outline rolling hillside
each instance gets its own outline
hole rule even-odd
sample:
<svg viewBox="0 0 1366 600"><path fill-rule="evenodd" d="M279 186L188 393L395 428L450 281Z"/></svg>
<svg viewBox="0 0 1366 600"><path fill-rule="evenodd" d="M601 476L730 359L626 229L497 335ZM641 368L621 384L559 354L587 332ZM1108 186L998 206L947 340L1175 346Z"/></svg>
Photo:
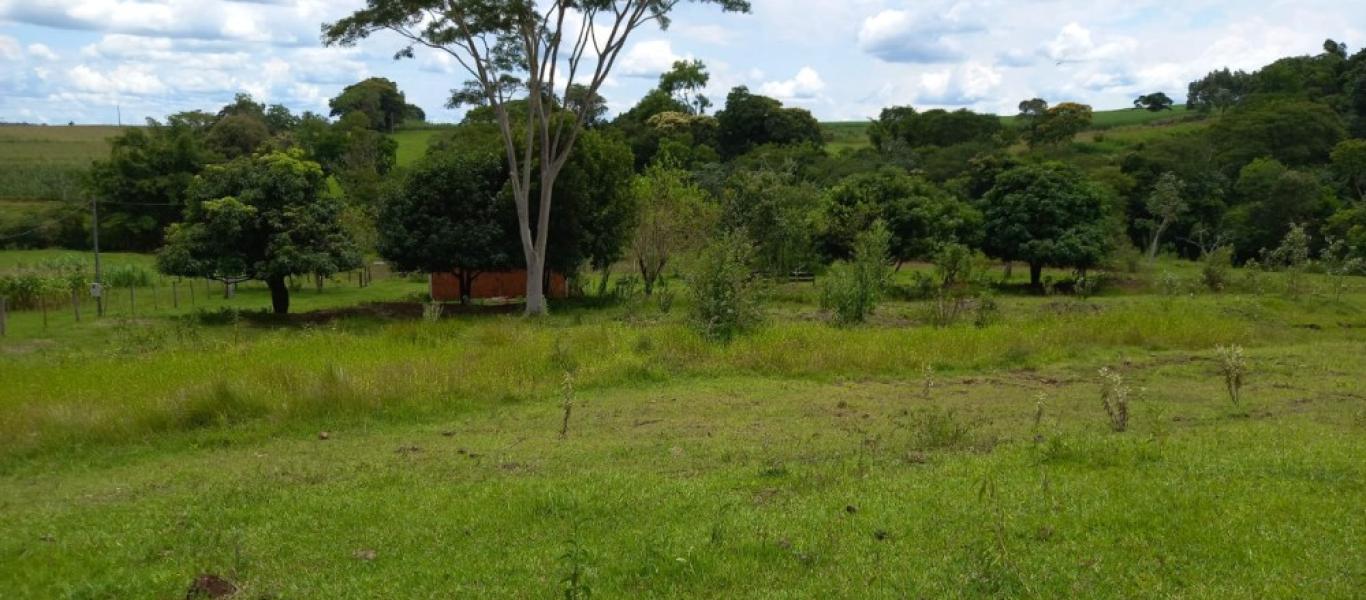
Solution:
<svg viewBox="0 0 1366 600"><path fill-rule="evenodd" d="M1143 110L1125 109L1095 112L1091 129L1079 136L1079 141L1092 141L1095 133L1117 129L1132 128L1140 128L1150 132L1155 128L1165 129L1183 124L1196 116L1182 106L1178 106L1172 110L1155 113ZM871 121L860 121L830 122L822 123L828 150L836 152L848 149L854 150L869 146L867 131ZM1002 122L1008 125L1014 123L1016 116L1001 116Z"/></svg>
<svg viewBox="0 0 1366 600"><path fill-rule="evenodd" d="M73 187L79 174L93 161L108 156L109 140L123 129L115 126L38 126L0 125L0 202L10 215L41 208L44 200L57 199L64 188ZM1131 109L1096 112L1092 129L1078 137L1079 142L1100 144L1099 152L1116 151L1128 140L1196 128L1204 125L1189 122L1190 115L1183 106L1171 111L1156 113ZM838 152L868 147L867 131L870 121L823 122L828 150ZM398 165L411 164L423 155L431 138L439 132L440 127L400 130L393 135L398 142ZM1008 125L1015 117L1001 117Z"/></svg>

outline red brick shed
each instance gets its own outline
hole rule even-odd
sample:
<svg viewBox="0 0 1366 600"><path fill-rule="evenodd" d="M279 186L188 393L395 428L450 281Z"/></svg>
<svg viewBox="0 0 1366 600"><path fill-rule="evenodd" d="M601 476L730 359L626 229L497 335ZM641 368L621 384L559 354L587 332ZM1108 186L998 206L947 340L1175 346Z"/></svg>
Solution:
<svg viewBox="0 0 1366 600"><path fill-rule="evenodd" d="M471 286L472 290L470 295L472 299L522 298L526 296L526 270L487 272L477 274ZM433 273L430 279L431 294L433 299L440 302L458 302L462 299L461 279L457 273ZM563 275L551 272L545 292L548 298L560 299L568 297L568 283Z"/></svg>

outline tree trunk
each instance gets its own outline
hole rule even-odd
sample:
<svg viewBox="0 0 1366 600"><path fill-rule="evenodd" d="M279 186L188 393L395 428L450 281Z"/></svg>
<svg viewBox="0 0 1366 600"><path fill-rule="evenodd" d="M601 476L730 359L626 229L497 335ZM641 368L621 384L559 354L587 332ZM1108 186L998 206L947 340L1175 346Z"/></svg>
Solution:
<svg viewBox="0 0 1366 600"><path fill-rule="evenodd" d="M643 260L640 261L640 268L645 297L652 297L655 286L661 275L668 261L661 259L655 264L648 264Z"/></svg>
<svg viewBox="0 0 1366 600"><path fill-rule="evenodd" d="M606 296L609 288L609 281L611 274L611 264L603 267L601 271L602 276L599 282L597 294L599 298Z"/></svg>
<svg viewBox="0 0 1366 600"><path fill-rule="evenodd" d="M1040 263L1030 263L1030 272L1031 286L1037 290L1042 291L1042 275L1043 265Z"/></svg>
<svg viewBox="0 0 1366 600"><path fill-rule="evenodd" d="M1164 219L1164 220L1158 227L1154 233L1152 238L1148 252L1148 259L1151 261L1155 261L1157 256L1161 237L1170 224L1169 220Z"/></svg>
<svg viewBox="0 0 1366 600"><path fill-rule="evenodd" d="M529 265L527 275L526 309L525 314L529 316L540 316L549 313L545 295L544 276L545 272L544 260L538 258Z"/></svg>
<svg viewBox="0 0 1366 600"><path fill-rule="evenodd" d="M272 276L266 280L271 296L273 310L275 315L283 315L288 314L290 302L289 289L283 276Z"/></svg>

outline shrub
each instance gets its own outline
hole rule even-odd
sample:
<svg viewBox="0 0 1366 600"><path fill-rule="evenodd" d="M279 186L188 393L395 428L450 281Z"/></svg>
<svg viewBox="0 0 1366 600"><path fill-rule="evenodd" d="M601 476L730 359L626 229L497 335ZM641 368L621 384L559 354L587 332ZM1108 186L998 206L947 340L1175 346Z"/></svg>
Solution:
<svg viewBox="0 0 1366 600"><path fill-rule="evenodd" d="M1101 378L1101 397L1102 405L1108 417L1111 428L1116 432L1124 432L1127 428L1131 390L1125 383L1123 377L1118 373L1106 368L1102 368L1099 373Z"/></svg>
<svg viewBox="0 0 1366 600"><path fill-rule="evenodd" d="M914 413L911 425L911 449L919 451L968 449L974 442L973 429L972 425L958 419L953 411L934 408L928 408Z"/></svg>
<svg viewBox="0 0 1366 600"><path fill-rule="evenodd" d="M879 220L869 230L858 235L855 242L854 254L852 262L836 264L823 282L821 304L822 308L832 313L838 323L845 324L862 323L871 314L884 295L891 273L888 261L890 234L884 223Z"/></svg>
<svg viewBox="0 0 1366 600"><path fill-rule="evenodd" d="M1243 347L1235 345L1230 346L1220 346L1216 349L1221 373L1225 380L1226 386L1231 402L1235 405L1240 404L1242 386L1248 369L1248 365Z"/></svg>
<svg viewBox="0 0 1366 600"><path fill-rule="evenodd" d="M1115 242L1107 261L1108 268L1115 271L1121 271L1131 274L1138 274L1143 270L1144 262L1144 254L1126 238Z"/></svg>
<svg viewBox="0 0 1366 600"><path fill-rule="evenodd" d="M700 251L687 275L690 291L693 297L692 316L693 323L706 338L713 341L728 341L740 333L757 325L761 319L761 311L758 301L758 290L751 271L755 252L752 243L740 233L730 231Z"/></svg>
<svg viewBox="0 0 1366 600"><path fill-rule="evenodd" d="M1105 284L1104 278L1104 274L1092 274L1090 275L1082 274L1075 279L1073 288L1074 294L1084 300L1092 297L1098 293Z"/></svg>
<svg viewBox="0 0 1366 600"><path fill-rule="evenodd" d="M441 320L444 310L444 304L433 301L422 303L423 313L422 317L424 322L431 323L435 323Z"/></svg>
<svg viewBox="0 0 1366 600"><path fill-rule="evenodd" d="M971 311L975 313L974 323L978 326L985 326L995 317L998 307L995 301L985 294L988 265L986 258L980 253L960 244L945 244L934 257L935 275L930 281L932 302L929 311L929 321L937 327L946 327L955 323Z"/></svg>
<svg viewBox="0 0 1366 600"><path fill-rule="evenodd" d="M1159 284L1163 295L1169 297L1174 297L1180 295L1183 290L1183 283L1180 277L1169 271L1165 271L1160 275Z"/></svg>
<svg viewBox="0 0 1366 600"><path fill-rule="evenodd" d="M1302 225L1292 225L1290 232L1286 235L1279 247L1267 254L1266 264L1278 267L1284 270L1285 274L1286 293L1292 298L1297 299L1304 294L1306 282L1305 274L1311 264L1310 247L1310 236Z"/></svg>
<svg viewBox="0 0 1366 600"><path fill-rule="evenodd" d="M107 270L103 277L105 285L118 288L141 287L150 287L153 279L153 273L147 269L137 265L116 265Z"/></svg>
<svg viewBox="0 0 1366 600"><path fill-rule="evenodd" d="M1335 300L1341 300L1342 295L1351 287L1350 276L1366 271L1366 261L1359 257L1353 256L1353 250L1344 239L1330 238L1326 240L1326 245L1321 254L1320 259L1324 272L1328 277Z"/></svg>
<svg viewBox="0 0 1366 600"><path fill-rule="evenodd" d="M1227 288L1232 267L1233 249L1227 246L1222 246L1205 253L1201 259L1202 283L1212 292L1222 292Z"/></svg>
<svg viewBox="0 0 1366 600"><path fill-rule="evenodd" d="M0 297L6 298L8 306L13 309L36 309L44 302L52 302L70 290L68 280L45 273L29 271L12 275L0 276Z"/></svg>

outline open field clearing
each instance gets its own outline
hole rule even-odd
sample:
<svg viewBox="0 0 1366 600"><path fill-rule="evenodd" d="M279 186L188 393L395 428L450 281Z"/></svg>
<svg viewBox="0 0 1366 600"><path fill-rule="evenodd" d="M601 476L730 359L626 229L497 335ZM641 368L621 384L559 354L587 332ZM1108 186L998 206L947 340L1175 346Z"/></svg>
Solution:
<svg viewBox="0 0 1366 600"><path fill-rule="evenodd" d="M26 126L0 125L0 200L58 199L63 190L75 190L82 173L93 161L109 157L110 139L121 133L122 128L111 126ZM0 204L7 212L9 206Z"/></svg>
<svg viewBox="0 0 1366 600"><path fill-rule="evenodd" d="M112 317L45 336L29 327L0 342L0 586L24 597L162 597L180 595L198 574L212 573L236 584L244 597L517 597L562 595L566 578L602 597L770 597L776 589L795 596L1218 597L1352 597L1366 580L1366 531L1358 513L1366 495L1366 393L1359 374L1366 365L1366 297L1357 280L1344 295L1118 293L1089 299L1003 297L997 323L929 327L924 302L888 302L865 327L833 328L811 305L812 287L795 283L773 290L766 326L725 346L705 342L683 321L684 305L665 312L653 301L561 306L551 317L457 316L433 324L411 316L302 314L289 324L260 317ZM365 288L329 287L305 311L403 296L418 285L394 279ZM1128 431L1113 433L1101 402L1101 367L1118 372L1133 396ZM1228 343L1247 347L1249 371L1239 404L1230 402L1214 348ZM249 290L235 300L243 309L267 305ZM1174 262L1162 267L1187 276L1190 268Z"/></svg>

